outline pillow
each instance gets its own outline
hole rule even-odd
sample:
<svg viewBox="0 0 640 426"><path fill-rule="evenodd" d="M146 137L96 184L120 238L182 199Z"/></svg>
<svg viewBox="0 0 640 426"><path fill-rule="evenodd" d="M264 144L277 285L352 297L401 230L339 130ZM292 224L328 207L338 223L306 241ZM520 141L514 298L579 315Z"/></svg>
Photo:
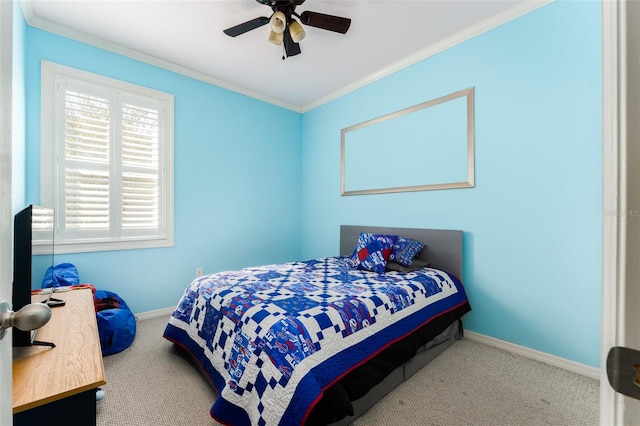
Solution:
<svg viewBox="0 0 640 426"><path fill-rule="evenodd" d="M351 261L354 267L362 270L366 270L379 273L384 273L387 261L393 250L396 240L394 237L385 235L365 233L360 233L357 244L351 257Z"/></svg>
<svg viewBox="0 0 640 426"><path fill-rule="evenodd" d="M421 242L404 237L397 237L393 252L389 255L389 260L394 261L399 264L406 266L411 265L412 260L422 251L425 245Z"/></svg>
<svg viewBox="0 0 640 426"><path fill-rule="evenodd" d="M405 266L393 261L388 261L386 267L386 271L394 271L403 273L407 273L416 271L430 266L430 262L425 261L420 259L413 259L413 260L410 266Z"/></svg>

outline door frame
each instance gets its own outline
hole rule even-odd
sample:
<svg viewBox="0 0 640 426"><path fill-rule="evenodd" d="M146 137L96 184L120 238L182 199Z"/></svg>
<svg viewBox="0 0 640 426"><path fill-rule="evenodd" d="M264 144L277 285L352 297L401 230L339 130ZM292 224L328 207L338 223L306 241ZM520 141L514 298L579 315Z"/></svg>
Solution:
<svg viewBox="0 0 640 426"><path fill-rule="evenodd" d="M640 320L639 309L628 309L627 301L638 300L640 292L640 270L636 259L627 258L627 254L638 253L640 247L640 212L638 208L640 197L640 178L632 173L634 165L640 163L640 154L634 121L627 118L640 115L639 95L628 91L639 83L640 75L640 66L636 65L638 57L628 58L629 54L640 47L640 33L626 24L631 21L635 23L640 15L640 7L623 0L603 0L602 5L602 22L603 62L602 77L603 93L603 255L601 327L600 425L640 425L640 402L618 393L610 386L605 365L610 347L619 346L640 347L637 324Z"/></svg>
<svg viewBox="0 0 640 426"><path fill-rule="evenodd" d="M0 197L3 201L0 205L0 300L11 300L12 280L12 200L12 187L13 99L12 91L13 79L13 15L14 1L0 1ZM12 386L12 334L10 330L0 342L0 424L11 426L13 421Z"/></svg>

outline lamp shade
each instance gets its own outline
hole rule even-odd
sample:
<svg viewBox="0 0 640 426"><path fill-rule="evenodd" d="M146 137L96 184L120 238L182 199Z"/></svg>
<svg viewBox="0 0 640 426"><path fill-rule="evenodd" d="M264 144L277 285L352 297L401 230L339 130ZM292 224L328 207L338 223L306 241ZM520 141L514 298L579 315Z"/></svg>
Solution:
<svg viewBox="0 0 640 426"><path fill-rule="evenodd" d="M273 31L271 31L268 38L269 42L279 46L283 44L283 37L284 33L282 32L278 33Z"/></svg>
<svg viewBox="0 0 640 426"><path fill-rule="evenodd" d="M302 39L303 40L306 35L306 34L303 28L296 20L292 20L289 24L289 29L292 39L295 43L299 43Z"/></svg>
<svg viewBox="0 0 640 426"><path fill-rule="evenodd" d="M286 25L286 17L284 13L280 11L276 11L270 19L270 24L272 31L276 33L280 33L284 32Z"/></svg>

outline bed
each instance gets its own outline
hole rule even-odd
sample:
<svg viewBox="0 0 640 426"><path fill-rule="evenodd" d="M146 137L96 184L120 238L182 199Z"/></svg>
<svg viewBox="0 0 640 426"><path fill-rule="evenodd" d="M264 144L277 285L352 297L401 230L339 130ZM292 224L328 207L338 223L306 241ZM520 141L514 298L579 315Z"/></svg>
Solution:
<svg viewBox="0 0 640 426"><path fill-rule="evenodd" d="M210 415L220 423L237 425L304 424L311 425L348 424L400 383L442 352L462 335L462 316L471 309L462 282L462 231L350 226L340 227L340 256L221 272L197 278L187 288L167 324L163 337L186 349L218 393ZM425 245L414 258L412 250L397 251L399 241L421 242ZM380 258L383 253L402 265ZM407 256L412 257L412 265L406 265Z"/></svg>

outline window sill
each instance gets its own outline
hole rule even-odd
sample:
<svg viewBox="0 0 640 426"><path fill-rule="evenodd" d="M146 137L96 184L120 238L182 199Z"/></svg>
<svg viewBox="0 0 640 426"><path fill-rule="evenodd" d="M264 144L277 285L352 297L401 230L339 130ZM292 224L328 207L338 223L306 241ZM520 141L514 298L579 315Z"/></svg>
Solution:
<svg viewBox="0 0 640 426"><path fill-rule="evenodd" d="M93 252L153 248L168 247L172 247L174 244L173 238L164 238L160 239L139 240L131 241L113 241L89 242L79 243L81 242L68 243L54 242L54 255L63 254ZM33 244L33 255L44 254L51 254L51 243L39 245Z"/></svg>

